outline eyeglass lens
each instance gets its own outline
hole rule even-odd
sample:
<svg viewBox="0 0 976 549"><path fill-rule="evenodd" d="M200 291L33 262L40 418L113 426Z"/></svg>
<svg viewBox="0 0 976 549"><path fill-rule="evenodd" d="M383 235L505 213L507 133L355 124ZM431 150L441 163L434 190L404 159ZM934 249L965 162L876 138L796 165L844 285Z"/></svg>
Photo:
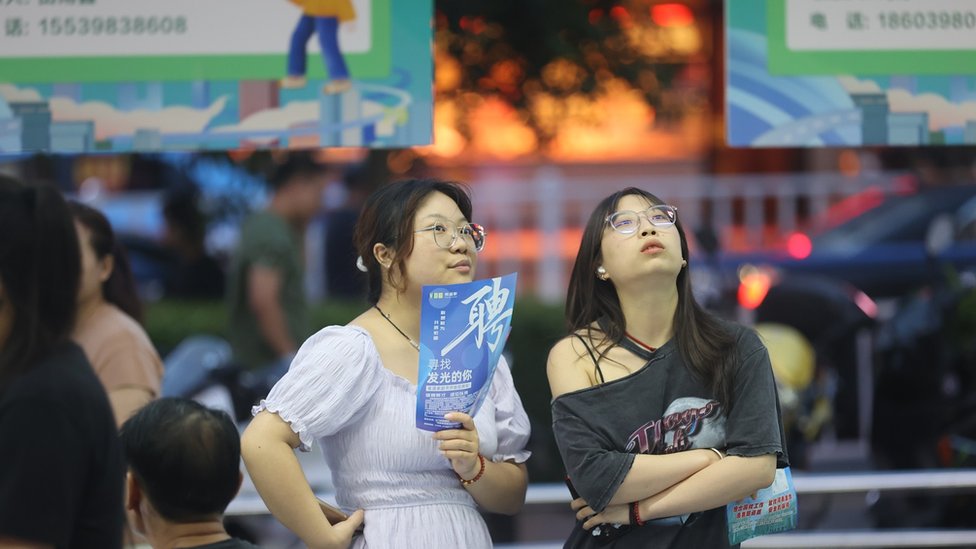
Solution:
<svg viewBox="0 0 976 549"><path fill-rule="evenodd" d="M435 243L442 248L450 248L454 243L458 235L462 237L478 251L483 248L485 241L485 233L483 228L477 224L469 223L463 225L459 227L452 222L446 221L436 225L432 228L434 233Z"/></svg>
<svg viewBox="0 0 976 549"><path fill-rule="evenodd" d="M614 213L608 218L608 222L615 231L627 234L635 232L640 224L640 217L644 216L651 225L659 227L669 226L674 224L676 220L676 211L673 207L666 205L655 205L642 212L636 212L629 210L625 210Z"/></svg>

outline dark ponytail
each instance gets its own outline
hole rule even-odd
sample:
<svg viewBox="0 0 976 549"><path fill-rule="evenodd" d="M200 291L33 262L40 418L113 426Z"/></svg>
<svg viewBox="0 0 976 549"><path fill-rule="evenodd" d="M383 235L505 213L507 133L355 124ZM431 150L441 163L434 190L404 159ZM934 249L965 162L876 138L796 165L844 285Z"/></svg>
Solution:
<svg viewBox="0 0 976 549"><path fill-rule="evenodd" d="M113 268L109 278L101 285L104 299L118 308L141 324L142 320L142 305L137 292L134 279L125 249L117 239L107 218L99 211L86 205L71 201L69 205L73 218L87 228L90 233L91 244L98 259L102 260L110 254L113 258Z"/></svg>

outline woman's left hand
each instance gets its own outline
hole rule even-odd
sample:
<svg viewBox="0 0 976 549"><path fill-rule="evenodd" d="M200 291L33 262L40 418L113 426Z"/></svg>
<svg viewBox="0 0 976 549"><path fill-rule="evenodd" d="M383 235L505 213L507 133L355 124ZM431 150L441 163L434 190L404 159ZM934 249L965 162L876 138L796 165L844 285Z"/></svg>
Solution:
<svg viewBox="0 0 976 549"><path fill-rule="evenodd" d="M589 530L596 526L603 524L623 524L625 525L630 523L630 504L625 504L609 505L601 513L595 513L581 497L571 502L571 508L576 511L576 516L577 520L583 521L583 529Z"/></svg>
<svg viewBox="0 0 976 549"><path fill-rule="evenodd" d="M472 479L479 473L481 464L479 458L479 436L472 417L462 412L452 412L445 415L446 420L461 423L461 429L449 429L440 431L434 434L434 439L440 441L439 448L442 454L449 460L454 471L463 479Z"/></svg>

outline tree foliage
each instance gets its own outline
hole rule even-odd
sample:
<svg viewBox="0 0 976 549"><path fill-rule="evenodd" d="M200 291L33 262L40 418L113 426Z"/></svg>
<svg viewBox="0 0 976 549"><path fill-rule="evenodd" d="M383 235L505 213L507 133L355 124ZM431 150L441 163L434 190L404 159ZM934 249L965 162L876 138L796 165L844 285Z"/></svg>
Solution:
<svg viewBox="0 0 976 549"><path fill-rule="evenodd" d="M438 69L437 97L496 96L515 107L543 143L552 137L554 130L552 119L567 114L567 99L574 97L590 98L604 92L611 82L624 82L643 97L650 106L657 108L661 103L662 93L685 63L667 43L667 35L650 20L651 0L437 0L436 38Z"/></svg>

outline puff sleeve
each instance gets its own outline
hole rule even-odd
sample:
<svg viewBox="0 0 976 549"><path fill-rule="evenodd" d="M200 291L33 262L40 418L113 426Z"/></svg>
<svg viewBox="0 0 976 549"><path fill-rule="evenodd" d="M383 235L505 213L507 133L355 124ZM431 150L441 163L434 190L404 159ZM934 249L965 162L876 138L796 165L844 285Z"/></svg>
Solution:
<svg viewBox="0 0 976 549"><path fill-rule="evenodd" d="M495 419L497 430L497 448L491 457L492 462L513 461L520 464L526 462L532 453L526 449L530 433L530 423L519 396L515 390L513 377L506 361L502 356L495 370L489 396L495 404Z"/></svg>
<svg viewBox="0 0 976 549"><path fill-rule="evenodd" d="M315 439L331 435L356 422L366 409L379 384L379 369L383 367L370 337L364 330L352 327L330 326L313 335L302 345L286 373L271 390L267 397L252 409L252 415L265 410L276 414L291 425L292 430L300 437L300 450L309 451Z"/></svg>

